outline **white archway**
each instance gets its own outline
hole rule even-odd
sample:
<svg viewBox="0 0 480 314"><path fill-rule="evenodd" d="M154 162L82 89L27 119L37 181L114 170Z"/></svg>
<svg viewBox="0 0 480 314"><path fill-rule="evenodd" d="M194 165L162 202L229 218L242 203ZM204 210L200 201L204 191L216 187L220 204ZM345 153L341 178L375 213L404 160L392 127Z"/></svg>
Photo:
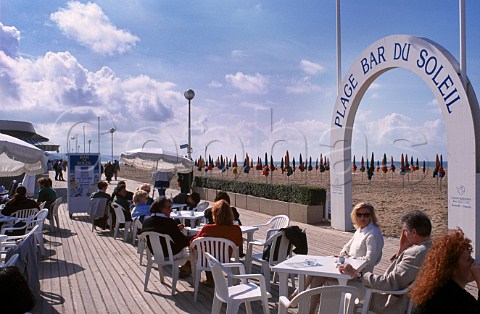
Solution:
<svg viewBox="0 0 480 314"><path fill-rule="evenodd" d="M480 145L480 111L473 87L468 84L466 89L461 83L459 65L452 55L441 46L427 39L409 35L393 35L378 40L363 51L348 71L342 83L333 113L330 144L331 148L331 195L332 227L342 230L352 230L350 215L352 207L351 145L353 124L360 101L372 82L383 73L395 68L402 68L411 71L425 82L435 96L441 109L445 125L447 137L448 171L448 229L460 226L473 242L476 258L480 257L480 253L476 245L480 240L480 206L476 199L480 194L478 185L480 177L480 160L478 152Z"/></svg>

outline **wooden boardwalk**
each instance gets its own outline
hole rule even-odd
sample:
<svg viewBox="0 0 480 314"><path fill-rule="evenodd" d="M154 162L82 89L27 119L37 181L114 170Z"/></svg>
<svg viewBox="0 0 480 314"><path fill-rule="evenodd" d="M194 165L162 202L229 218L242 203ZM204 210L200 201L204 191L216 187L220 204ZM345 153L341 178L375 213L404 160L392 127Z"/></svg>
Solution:
<svg viewBox="0 0 480 314"><path fill-rule="evenodd" d="M210 313L213 296L213 288L200 286L197 303L193 301L192 276L177 281L177 295L171 296L171 285L170 269L166 270L165 285L161 285L157 270L152 270L147 293L143 289L146 265L140 265L136 247L131 244L131 238L126 242L119 238L113 240L113 232L97 230L93 232L87 214L75 214L71 220L68 215L67 205L63 203L59 208L60 228L51 233L48 228L43 231L46 245L46 255L39 259L39 275L41 282L41 299L34 308L33 313L195 313ZM334 230L328 226L314 226L291 221L291 225L296 225L306 229L309 247L309 254L322 255L335 255L353 234ZM386 238L382 261L375 269L375 273L383 273L388 266L388 258L396 252L398 239ZM243 225L251 225L268 221L271 216L239 209ZM278 291L278 284L272 284L272 297L269 304L271 313L277 313ZM66 201L66 182L54 181L54 188ZM134 191L141 183L126 180L128 190ZM251 307L256 314L261 312L260 302L254 302ZM254 237L264 237L265 233L257 232ZM476 295L476 288L470 287L471 292ZM114 182L109 188L109 192L113 191ZM245 312L242 304L240 311ZM260 270L254 268L254 272Z"/></svg>

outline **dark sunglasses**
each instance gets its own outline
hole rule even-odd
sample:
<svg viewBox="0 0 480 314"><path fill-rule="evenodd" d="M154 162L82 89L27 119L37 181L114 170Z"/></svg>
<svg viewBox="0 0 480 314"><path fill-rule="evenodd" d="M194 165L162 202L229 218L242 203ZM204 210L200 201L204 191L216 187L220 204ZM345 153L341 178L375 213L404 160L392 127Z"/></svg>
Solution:
<svg viewBox="0 0 480 314"><path fill-rule="evenodd" d="M370 213L356 213L356 217L359 218L361 218L363 216L365 218L370 218Z"/></svg>

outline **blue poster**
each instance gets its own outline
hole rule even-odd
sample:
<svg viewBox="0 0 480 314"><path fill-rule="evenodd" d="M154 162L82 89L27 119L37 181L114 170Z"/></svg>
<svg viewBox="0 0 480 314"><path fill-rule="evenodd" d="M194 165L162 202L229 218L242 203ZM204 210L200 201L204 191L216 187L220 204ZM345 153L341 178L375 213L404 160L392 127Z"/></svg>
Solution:
<svg viewBox="0 0 480 314"><path fill-rule="evenodd" d="M86 213L88 210L88 206L91 194L97 190L97 184L100 180L101 176L100 154L72 154L74 153L68 155L68 188L67 195L69 212L70 216L74 213Z"/></svg>

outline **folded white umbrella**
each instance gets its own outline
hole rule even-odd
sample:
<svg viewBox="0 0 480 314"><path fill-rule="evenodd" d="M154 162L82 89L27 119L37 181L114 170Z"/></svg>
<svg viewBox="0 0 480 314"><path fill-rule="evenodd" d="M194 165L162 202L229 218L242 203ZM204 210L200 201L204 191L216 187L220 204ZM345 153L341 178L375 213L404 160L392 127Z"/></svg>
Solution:
<svg viewBox="0 0 480 314"><path fill-rule="evenodd" d="M125 164L134 166L136 168L147 170L154 170L168 172L174 172L187 173L191 172L194 165L194 162L185 157L181 156L174 152L166 151L160 148L148 148L140 149L142 148L128 151L122 153L120 157Z"/></svg>
<svg viewBox="0 0 480 314"><path fill-rule="evenodd" d="M42 150L32 145L14 137L4 134L0 134L0 177L8 177L20 175L24 173L28 175L33 175L45 173L47 170L47 158Z"/></svg>

